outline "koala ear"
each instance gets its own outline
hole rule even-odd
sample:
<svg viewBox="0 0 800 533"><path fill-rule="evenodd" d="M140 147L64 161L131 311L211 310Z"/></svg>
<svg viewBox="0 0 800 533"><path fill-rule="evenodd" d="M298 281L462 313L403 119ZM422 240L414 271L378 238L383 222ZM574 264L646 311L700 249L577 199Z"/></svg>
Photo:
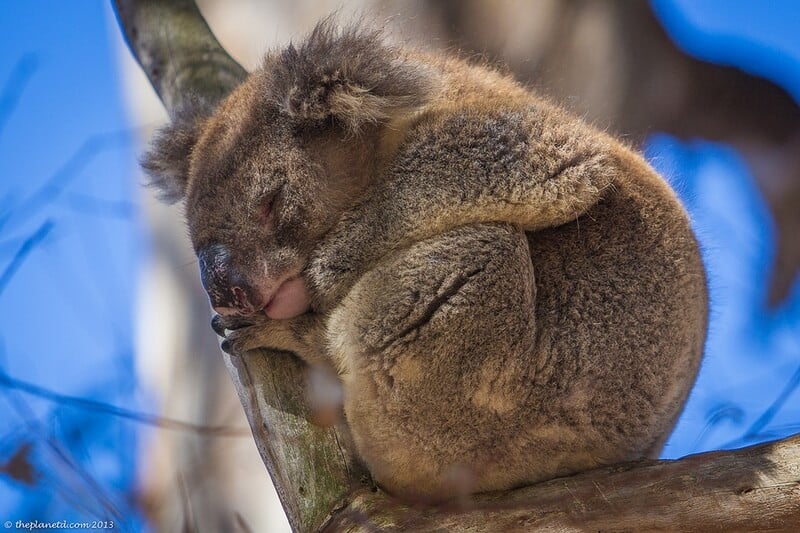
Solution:
<svg viewBox="0 0 800 533"><path fill-rule="evenodd" d="M195 98L190 98L187 103L174 113L170 123L157 131L151 143L149 151L142 158L141 165L149 177L148 185L157 189L159 198L166 203L175 203L184 198L188 181L191 152L199 139L203 124L211 112L211 106L202 100Z"/></svg>
<svg viewBox="0 0 800 533"><path fill-rule="evenodd" d="M383 123L396 114L422 107L435 86L433 73L426 67L405 57L402 53L384 43L380 31L368 31L355 26L339 30L332 19L328 18L318 24L307 39L297 47L290 45L268 69L272 68L272 86L273 96L285 113L299 122L336 122L351 133L358 133L364 125Z"/></svg>

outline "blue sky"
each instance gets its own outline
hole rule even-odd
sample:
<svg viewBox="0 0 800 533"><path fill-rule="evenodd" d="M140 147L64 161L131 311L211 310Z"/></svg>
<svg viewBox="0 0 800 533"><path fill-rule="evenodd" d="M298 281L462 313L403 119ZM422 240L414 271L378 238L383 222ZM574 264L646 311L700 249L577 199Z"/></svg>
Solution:
<svg viewBox="0 0 800 533"><path fill-rule="evenodd" d="M800 27L800 7L796 0L771 0L767 2L756 0L652 0L651 5L664 26L681 49L698 58L724 65L737 67L745 71L771 80L779 84L792 94L800 102L800 39L797 32Z"/></svg>
<svg viewBox="0 0 800 533"><path fill-rule="evenodd" d="M0 85L4 89L0 98L0 270L6 277L0 284L0 370L5 374L65 394L96 399L123 406L136 406L132 364L133 300L138 266L145 248L136 200L138 193L132 171L135 164L129 120L123 106L115 55L110 38L109 12L105 2L16 1L2 4L0 20ZM41 400L6 386L0 389L0 460L4 460L25 442L36 443L30 460L42 477L33 487L6 477L0 478L0 517L25 519L132 516L128 494L135 474L136 428L118 419Z"/></svg>

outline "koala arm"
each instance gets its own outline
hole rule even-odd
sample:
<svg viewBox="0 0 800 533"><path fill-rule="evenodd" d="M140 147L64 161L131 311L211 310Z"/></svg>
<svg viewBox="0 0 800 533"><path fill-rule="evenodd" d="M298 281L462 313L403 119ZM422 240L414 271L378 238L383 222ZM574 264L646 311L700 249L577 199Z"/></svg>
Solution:
<svg viewBox="0 0 800 533"><path fill-rule="evenodd" d="M600 200L604 191L615 183L627 165L619 158L637 159L614 141L557 109L542 103L536 106L496 110L457 108L430 116L422 116L406 135L406 140L389 166L384 181L354 209L347 213L312 258L307 276L320 299L335 305L358 278L386 253L462 225L489 222L507 222L528 231L560 225L576 219Z"/></svg>

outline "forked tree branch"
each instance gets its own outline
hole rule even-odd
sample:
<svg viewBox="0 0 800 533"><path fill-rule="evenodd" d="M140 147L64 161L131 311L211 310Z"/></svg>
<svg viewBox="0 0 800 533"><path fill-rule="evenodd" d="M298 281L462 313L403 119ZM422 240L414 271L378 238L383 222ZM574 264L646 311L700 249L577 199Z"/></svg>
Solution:
<svg viewBox="0 0 800 533"><path fill-rule="evenodd" d="M506 531L539 529L549 531L610 530L641 530L725 531L748 530L796 531L800 524L800 436L732 452L711 452L674 461L652 461L601 469L504 493L481 495L470 501L468 507L429 509L407 507L368 485L368 476L353 458L352 447L344 428L322 428L310 423L306 395L305 366L290 354L260 350L224 357L248 418L257 445L294 530L368 531L389 530ZM218 102L247 75L218 43L192 0L115 0L119 22L134 54L170 113L190 94Z"/></svg>

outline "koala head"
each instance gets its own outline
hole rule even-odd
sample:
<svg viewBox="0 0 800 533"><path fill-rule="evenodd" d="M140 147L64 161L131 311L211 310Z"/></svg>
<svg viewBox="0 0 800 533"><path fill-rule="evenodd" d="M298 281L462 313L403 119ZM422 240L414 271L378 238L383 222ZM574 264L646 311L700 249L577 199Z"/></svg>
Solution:
<svg viewBox="0 0 800 533"><path fill-rule="evenodd" d="M264 64L216 108L196 98L172 117L171 124L159 132L142 164L166 202L183 201L191 240L198 258L202 282L217 313L228 315L247 315L264 311L270 318L290 318L308 311L313 300L304 279L304 269L315 247L348 208L355 204L374 179L380 161L379 150L383 129L393 118L422 106L433 85L428 69L383 43L379 32L366 32L356 28L338 30L330 20L320 23L303 43L266 56Z"/></svg>

